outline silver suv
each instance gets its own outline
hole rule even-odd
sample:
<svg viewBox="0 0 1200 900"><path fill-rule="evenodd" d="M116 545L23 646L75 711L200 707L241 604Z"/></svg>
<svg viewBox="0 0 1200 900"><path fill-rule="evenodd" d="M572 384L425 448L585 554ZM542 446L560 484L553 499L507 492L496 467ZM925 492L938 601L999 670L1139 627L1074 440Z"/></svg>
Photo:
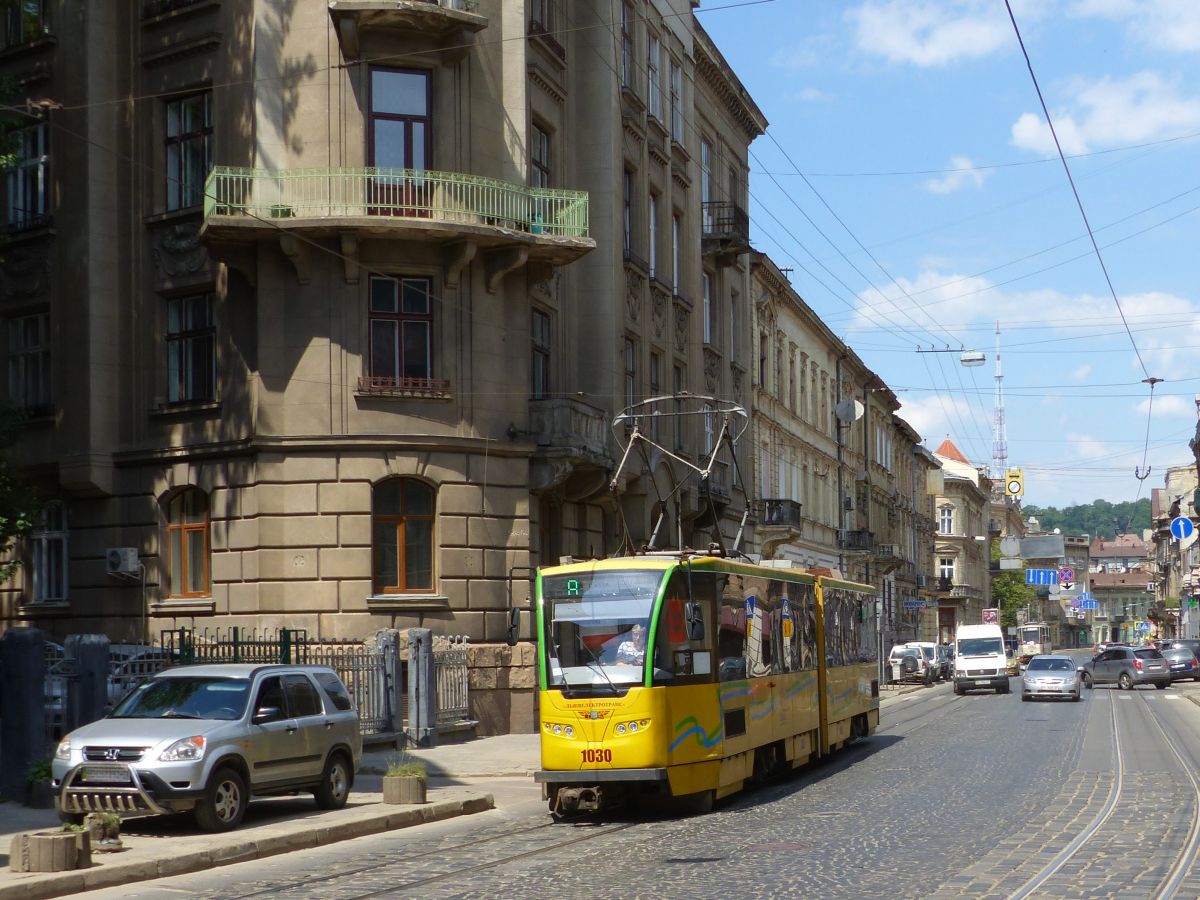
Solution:
<svg viewBox="0 0 1200 900"><path fill-rule="evenodd" d="M134 815L174 813L191 809L199 827L208 831L227 831L240 825L250 796L311 791L320 807L333 810L346 804L361 759L362 743L358 717L345 686L332 669L322 666L229 664L185 666L166 670L143 682L105 718L67 734L58 746L51 770L61 818L79 822L87 811L110 811Z"/></svg>

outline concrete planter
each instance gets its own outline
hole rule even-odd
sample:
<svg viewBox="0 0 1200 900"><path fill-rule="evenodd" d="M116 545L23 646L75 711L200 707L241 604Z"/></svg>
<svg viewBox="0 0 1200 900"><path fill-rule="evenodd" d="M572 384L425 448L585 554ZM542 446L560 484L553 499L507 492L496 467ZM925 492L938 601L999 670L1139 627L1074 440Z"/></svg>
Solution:
<svg viewBox="0 0 1200 900"><path fill-rule="evenodd" d="M19 872L55 872L86 868L91 865L91 852L90 833L86 830L76 832L71 831L24 833L14 836L10 848L10 869Z"/></svg>
<svg viewBox="0 0 1200 900"><path fill-rule="evenodd" d="M383 799L386 804L424 804L426 800L426 782L424 778L417 776L384 776L383 781Z"/></svg>

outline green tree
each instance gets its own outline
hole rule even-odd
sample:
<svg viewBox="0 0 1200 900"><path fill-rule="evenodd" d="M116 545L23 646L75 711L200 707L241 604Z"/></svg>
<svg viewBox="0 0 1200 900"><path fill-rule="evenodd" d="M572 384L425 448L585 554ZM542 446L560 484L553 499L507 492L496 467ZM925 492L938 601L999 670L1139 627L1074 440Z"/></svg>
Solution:
<svg viewBox="0 0 1200 900"><path fill-rule="evenodd" d="M1036 517L1042 530L1050 532L1057 528L1066 534L1089 534L1092 538L1113 539L1117 534L1126 533L1140 534L1142 530L1150 527L1150 502L1147 497L1135 501L1125 501L1114 503L1100 498L1089 504L1072 505L1060 510L1053 507L1045 508L1027 504L1021 509L1025 518Z"/></svg>

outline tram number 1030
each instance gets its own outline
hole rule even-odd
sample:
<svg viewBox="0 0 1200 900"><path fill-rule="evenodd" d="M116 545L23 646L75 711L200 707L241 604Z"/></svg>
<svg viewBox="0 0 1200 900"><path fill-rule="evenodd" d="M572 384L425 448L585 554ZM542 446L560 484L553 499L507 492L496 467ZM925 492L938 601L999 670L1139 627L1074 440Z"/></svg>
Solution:
<svg viewBox="0 0 1200 900"><path fill-rule="evenodd" d="M611 763L613 759L613 754L611 749L584 749L580 751L582 755L582 761L585 763Z"/></svg>

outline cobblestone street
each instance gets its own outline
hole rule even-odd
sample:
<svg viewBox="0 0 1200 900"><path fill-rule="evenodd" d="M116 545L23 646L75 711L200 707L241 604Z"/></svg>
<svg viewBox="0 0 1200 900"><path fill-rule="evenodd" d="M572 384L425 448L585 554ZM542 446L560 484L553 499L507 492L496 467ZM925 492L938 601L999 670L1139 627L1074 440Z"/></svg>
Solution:
<svg viewBox="0 0 1200 900"><path fill-rule="evenodd" d="M514 780L513 801L490 813L434 826L367 838L267 861L123 889L121 898L177 897L183 892L200 897L356 898L369 896L494 897L498 891L529 897L713 897L1013 896L1038 877L1065 847L1103 817L1090 840L1027 895L1062 897L1150 896L1169 874L1183 847L1196 809L1192 783L1163 743L1146 740L1156 716L1169 735L1194 736L1200 727L1200 710L1177 691L1090 691L1082 703L1021 704L1018 695L973 694L957 699L946 684L890 701L879 733L826 763L731 799L706 816L653 820L633 814L578 824L551 824L532 785ZM1115 804L1114 720L1121 736L1123 773ZM1200 894L1200 881L1187 873L1180 885L1181 897Z"/></svg>

